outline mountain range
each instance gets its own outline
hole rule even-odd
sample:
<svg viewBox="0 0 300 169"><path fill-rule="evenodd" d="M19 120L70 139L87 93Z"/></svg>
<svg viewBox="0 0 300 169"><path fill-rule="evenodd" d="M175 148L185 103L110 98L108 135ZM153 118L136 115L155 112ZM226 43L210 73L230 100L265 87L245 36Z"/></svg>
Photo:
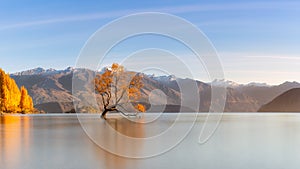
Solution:
<svg viewBox="0 0 300 169"><path fill-rule="evenodd" d="M38 68L11 74L11 76L19 86L25 86L32 97L36 108L52 113L69 112L74 112L73 99L80 100L80 98L75 98L72 94L72 78L74 73L77 69L69 67L67 69L61 70ZM193 110L186 108L187 111L193 111L208 112L211 102L211 85L218 87L227 87L227 92L225 108L225 112L255 112L265 110L261 108L274 100L276 97L285 92L295 88L300 88L300 83L296 82L288 82L278 85L269 85L262 83L239 84L231 81L221 80L216 80L210 83L200 82L202 81L196 81L199 91L200 97L199 110ZM145 75L142 80L143 80L144 86L141 90L142 96L140 101L149 106L149 101L148 97L151 91L155 89L161 89L167 97L167 112L175 112L179 110L181 101L180 89L176 83L180 81L185 83L194 82L194 80L186 78L187 79L178 78L174 76L161 76ZM89 70L84 72L92 75L100 72L94 72ZM84 73L79 75L82 80L85 81L86 75ZM156 97L156 101L159 106L160 98ZM278 109L272 109L272 111L276 111Z"/></svg>

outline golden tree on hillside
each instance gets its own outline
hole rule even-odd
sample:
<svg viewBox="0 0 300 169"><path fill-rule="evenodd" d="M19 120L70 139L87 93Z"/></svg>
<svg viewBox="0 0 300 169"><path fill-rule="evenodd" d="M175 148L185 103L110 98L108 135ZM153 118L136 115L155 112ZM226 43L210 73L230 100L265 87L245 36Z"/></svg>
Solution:
<svg viewBox="0 0 300 169"><path fill-rule="evenodd" d="M28 94L27 90L23 85L21 88L21 92L20 107L21 111L24 112L33 110L33 104L32 99Z"/></svg>
<svg viewBox="0 0 300 169"><path fill-rule="evenodd" d="M145 107L141 104L136 104L137 100L140 98L141 94L140 90L143 86L142 80L142 76L133 72L128 72L124 70L124 67L118 64L114 63L111 67L106 69L102 74L98 74L94 80L95 84L95 90L100 94L102 102L101 107L103 108L102 117L105 118L107 113L113 111L119 112L123 113L122 110L127 109L123 108L129 103L133 104L136 111L145 112Z"/></svg>
<svg viewBox="0 0 300 169"><path fill-rule="evenodd" d="M7 89L5 83L5 79L6 75L4 71L0 69L0 111L2 111L2 112L7 110L7 106L6 108L7 102L7 98L8 100L7 95L8 94Z"/></svg>
<svg viewBox="0 0 300 169"><path fill-rule="evenodd" d="M14 79L10 78L9 74L6 74L1 68L0 71L0 111L8 113L15 113L23 111L24 112L25 111L24 107L26 107L26 111L32 111L33 109L33 105L31 97L27 94L27 90L23 87L23 91L25 89L26 91L26 95L24 92L23 96L15 82ZM24 99L26 100L24 103ZM21 109L21 105L22 103L22 107Z"/></svg>

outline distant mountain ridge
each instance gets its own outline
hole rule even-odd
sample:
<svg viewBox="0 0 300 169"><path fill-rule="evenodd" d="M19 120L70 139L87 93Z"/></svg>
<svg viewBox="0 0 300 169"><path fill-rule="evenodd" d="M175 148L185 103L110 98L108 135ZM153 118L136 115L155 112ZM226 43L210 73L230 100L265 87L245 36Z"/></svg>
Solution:
<svg viewBox="0 0 300 169"><path fill-rule="evenodd" d="M250 86L265 87L269 87L273 86L266 83L251 82L247 84L240 84L233 81L222 79L216 79L214 80L209 84L216 86L221 86L225 87L236 88L246 86Z"/></svg>
<svg viewBox="0 0 300 169"><path fill-rule="evenodd" d="M69 67L67 69L61 70L38 68L12 74L11 75L19 86L23 85L27 88L29 93L33 98L34 104L41 109L46 108L50 113L51 109L51 105L56 105L55 111L59 111L60 107L62 112L72 112L73 99L81 100L79 98L75 98L72 94L72 80L74 71L79 70ZM246 85L224 80L216 80L211 83L205 83L200 81L196 81L199 89L200 99L200 109L197 111L204 112L208 112L211 102L210 98L211 96L211 85L227 88L227 99L225 109L226 112L256 112L262 105L266 104L282 93L293 88L300 88L300 84L297 82L286 82L280 85L274 85L274 86L258 83L251 83ZM178 78L172 75L170 76L161 76L145 75L143 79L144 86L142 90L142 95L141 102L149 103L148 96L152 90L159 89L165 93L168 101L167 105L175 105L168 109L176 111L176 105L180 105L180 90L177 84L177 81L184 81L186 84L195 80ZM102 71L95 72L88 70L83 74L79 74L80 78L83 82L86 81L86 77ZM160 103L158 96L157 103Z"/></svg>
<svg viewBox="0 0 300 169"><path fill-rule="evenodd" d="M300 83L293 81L295 82L285 82L279 85L267 86L259 86L261 85L255 86L240 86L237 88L234 89L237 90L253 98L256 98L259 104L259 106L266 104L282 93L294 88L298 88L300 87Z"/></svg>
<svg viewBox="0 0 300 169"><path fill-rule="evenodd" d="M63 70L57 70L52 68L46 69L39 67L38 68L30 69L25 71L17 72L10 75L16 76L29 75L39 75L54 74L58 74L62 72L70 72L74 70L74 68L73 67L69 67Z"/></svg>

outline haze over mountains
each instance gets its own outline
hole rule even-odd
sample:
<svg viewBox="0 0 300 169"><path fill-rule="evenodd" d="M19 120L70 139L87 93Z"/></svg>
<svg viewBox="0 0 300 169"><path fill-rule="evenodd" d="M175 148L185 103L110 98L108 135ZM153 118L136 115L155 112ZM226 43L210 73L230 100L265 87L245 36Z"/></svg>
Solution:
<svg viewBox="0 0 300 169"><path fill-rule="evenodd" d="M38 68L12 74L11 75L19 86L23 85L27 88L29 93L32 97L35 105L39 109L45 110L47 112L53 112L57 113L62 112L74 112L72 101L78 99L73 97L72 92L72 81L73 73L77 70L69 66L67 69L63 70L48 69ZM227 87L227 98L225 108L225 112L256 112L264 105L268 103L281 94L291 89L300 88L300 83L296 82L286 82L282 84L273 86L262 83L252 83L245 85L223 80L216 80L211 83L205 83L200 81L196 81L198 86L200 97L199 110L192 110L186 107L186 111L193 111L208 112L211 102L211 85ZM149 75L145 75L143 79L144 86L142 89L142 95L141 102L149 104L148 96L151 91L155 89L159 89L164 92L167 97L167 109L164 111L175 112L179 110L180 101L180 91L176 81L183 81L187 83L194 80L177 78L174 76L161 76L157 77ZM85 75L83 74L79 77L85 82ZM156 97L157 103L159 106L160 98ZM93 71L88 71L84 73L95 74ZM276 111L276 109L272 109L272 111Z"/></svg>

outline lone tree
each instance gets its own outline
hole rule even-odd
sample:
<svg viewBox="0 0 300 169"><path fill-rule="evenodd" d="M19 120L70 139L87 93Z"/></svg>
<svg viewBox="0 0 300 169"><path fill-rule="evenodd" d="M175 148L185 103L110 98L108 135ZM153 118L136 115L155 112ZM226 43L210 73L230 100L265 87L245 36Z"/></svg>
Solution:
<svg viewBox="0 0 300 169"><path fill-rule="evenodd" d="M103 111L101 116L105 119L108 112L120 112L124 114L122 110L126 110L127 104L133 105L134 111L145 112L145 107L141 104L137 103L137 101L141 96L140 90L143 86L142 80L142 76L133 72L124 71L124 67L114 62L111 67L108 68L101 74L96 75L95 81L95 88L96 92L100 94L102 102L101 104ZM124 115L129 115L128 113Z"/></svg>

